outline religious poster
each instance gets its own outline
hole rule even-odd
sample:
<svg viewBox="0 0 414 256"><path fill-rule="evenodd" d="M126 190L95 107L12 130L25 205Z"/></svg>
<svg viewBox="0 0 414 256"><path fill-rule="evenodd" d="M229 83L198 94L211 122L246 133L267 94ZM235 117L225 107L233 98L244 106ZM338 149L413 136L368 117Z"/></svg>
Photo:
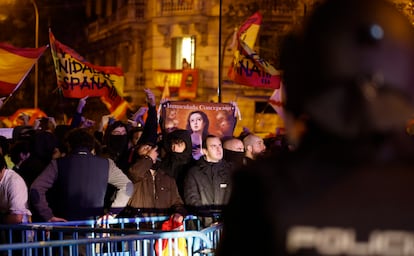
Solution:
<svg viewBox="0 0 414 256"><path fill-rule="evenodd" d="M236 107L232 104L228 103L205 103L185 101L167 101L161 105L162 128L168 132L177 129L185 129L189 131L191 136L193 157L197 160L202 154L202 142L209 134L217 136L221 138L232 136L236 123L236 119L235 115L236 111Z"/></svg>
<svg viewBox="0 0 414 256"><path fill-rule="evenodd" d="M168 101L161 105L161 113L163 121L163 129L172 130L176 128L183 129L187 129L191 131L191 119L192 115L196 114L201 118L203 122L198 128L202 129L204 133L211 134L221 137L232 136L236 123L235 110L235 106L229 103L206 103L183 101Z"/></svg>

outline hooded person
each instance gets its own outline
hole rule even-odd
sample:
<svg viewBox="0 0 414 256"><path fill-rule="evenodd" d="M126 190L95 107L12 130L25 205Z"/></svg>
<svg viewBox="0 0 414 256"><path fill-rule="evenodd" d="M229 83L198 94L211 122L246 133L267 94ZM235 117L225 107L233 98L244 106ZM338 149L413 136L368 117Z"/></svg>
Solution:
<svg viewBox="0 0 414 256"><path fill-rule="evenodd" d="M192 144L190 132L187 130L181 129L177 129L165 135L164 142L164 146L165 154L162 159L160 167L165 172L176 180L177 186L181 197L183 197L183 187L184 179L188 170L195 162L192 156Z"/></svg>
<svg viewBox="0 0 414 256"><path fill-rule="evenodd" d="M29 189L33 182L37 177L44 169L50 162L54 157L54 153L57 151L58 143L56 136L52 133L47 131L38 130L37 129L29 140L30 146L30 155L20 166L18 173L25 181Z"/></svg>
<svg viewBox="0 0 414 256"><path fill-rule="evenodd" d="M295 150L271 156L235 173L232 194L224 216L224 224L220 243L216 255L410 255L414 252L410 245L414 232L412 199L414 195L414 182L413 161L414 142L405 131L407 120L412 118L414 93L414 30L411 23L387 0L326 0L319 5L309 17L302 30L289 37L281 51L281 62L286 93L286 131L290 141L295 143ZM249 225L249 233L258 235L246 236L246 207L255 210L250 213L255 222Z"/></svg>
<svg viewBox="0 0 414 256"><path fill-rule="evenodd" d="M245 151L243 141L235 137L229 137L231 138L227 138L223 139L223 152L224 154L223 159L232 164L232 168L233 170L237 170L239 168L244 165Z"/></svg>
<svg viewBox="0 0 414 256"><path fill-rule="evenodd" d="M103 152L105 156L113 160L119 168L126 172L129 166L128 161L129 152L128 151L128 143L129 141L128 128L127 124L122 121L115 121L106 128L103 138Z"/></svg>

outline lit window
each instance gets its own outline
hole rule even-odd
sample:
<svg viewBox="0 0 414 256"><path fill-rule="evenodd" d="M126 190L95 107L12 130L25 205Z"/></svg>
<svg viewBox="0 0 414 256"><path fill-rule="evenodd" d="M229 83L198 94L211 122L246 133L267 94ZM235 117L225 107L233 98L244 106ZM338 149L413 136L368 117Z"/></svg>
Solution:
<svg viewBox="0 0 414 256"><path fill-rule="evenodd" d="M172 61L171 65L173 69L181 69L186 67L182 64L186 61L188 64L188 68L194 68L195 58L195 37L193 36L191 37L181 37L173 38L172 41L172 52L171 57L172 55Z"/></svg>

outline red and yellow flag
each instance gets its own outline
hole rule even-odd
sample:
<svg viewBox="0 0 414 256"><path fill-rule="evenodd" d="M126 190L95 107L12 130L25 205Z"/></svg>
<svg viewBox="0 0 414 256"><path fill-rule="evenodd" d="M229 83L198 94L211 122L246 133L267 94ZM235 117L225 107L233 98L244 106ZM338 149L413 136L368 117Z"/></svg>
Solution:
<svg viewBox="0 0 414 256"><path fill-rule="evenodd" d="M10 116L6 117L2 117L2 121L5 126L10 128L24 125L24 122L22 118L22 115L26 115L29 117L28 124L29 125L33 126L36 120L43 117L47 117L47 115L41 110L37 108L21 108L23 109L18 109L15 113Z"/></svg>
<svg viewBox="0 0 414 256"><path fill-rule="evenodd" d="M166 98L175 97L179 94L178 93L179 89L181 85L182 75L183 70L179 69L157 69L159 70L154 70L153 75L153 82L156 87L163 91L163 97L168 97Z"/></svg>
<svg viewBox="0 0 414 256"><path fill-rule="evenodd" d="M280 78L279 72L268 62L260 57L253 49L262 21L262 17L260 13L256 12L243 23L235 33L235 35L237 42L237 47L234 53L234 57L228 72L228 77L236 83L256 87L275 89L279 88Z"/></svg>
<svg viewBox="0 0 414 256"><path fill-rule="evenodd" d="M115 112L118 106L124 105L124 100L121 94L124 84L124 77L123 72L119 67L105 66L100 66L94 65L88 62L74 50L58 41L50 31L49 33L51 52L53 57L57 79L58 87L62 90L64 97L73 98L82 98L86 96L96 97L100 97L109 110L111 112Z"/></svg>
<svg viewBox="0 0 414 256"><path fill-rule="evenodd" d="M198 80L199 80L198 69L183 69L180 87L179 90L179 98L182 99L195 99L197 95L196 92L197 92Z"/></svg>
<svg viewBox="0 0 414 256"><path fill-rule="evenodd" d="M48 46L44 46L39 48L17 48L11 45L4 43L0 43L0 97L7 96L11 95L20 85L38 59L43 53Z"/></svg>
<svg viewBox="0 0 414 256"><path fill-rule="evenodd" d="M198 69L179 69L163 70L159 69L154 71L153 76L153 82L156 87L163 91L161 99L167 98L190 99L195 99L199 78L199 73Z"/></svg>

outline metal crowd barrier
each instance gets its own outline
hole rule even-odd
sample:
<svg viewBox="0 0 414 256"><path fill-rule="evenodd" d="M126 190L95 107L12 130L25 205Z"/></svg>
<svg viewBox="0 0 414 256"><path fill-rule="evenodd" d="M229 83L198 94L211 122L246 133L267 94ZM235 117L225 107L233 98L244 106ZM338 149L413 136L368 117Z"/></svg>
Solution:
<svg viewBox="0 0 414 256"><path fill-rule="evenodd" d="M116 219L76 221L53 223L38 223L14 225L0 225L0 230L7 239L4 244L0 244L0 255L22 255L26 256L48 255L52 256L59 255L69 256L76 255L149 255L173 256L178 255L213 255L221 234L221 223L202 230L177 232L148 229L143 230L139 229L140 223L148 223L154 227L158 223L166 220L170 217L147 217ZM184 221L197 220L197 216L187 216ZM168 246L162 249L163 241Z"/></svg>

